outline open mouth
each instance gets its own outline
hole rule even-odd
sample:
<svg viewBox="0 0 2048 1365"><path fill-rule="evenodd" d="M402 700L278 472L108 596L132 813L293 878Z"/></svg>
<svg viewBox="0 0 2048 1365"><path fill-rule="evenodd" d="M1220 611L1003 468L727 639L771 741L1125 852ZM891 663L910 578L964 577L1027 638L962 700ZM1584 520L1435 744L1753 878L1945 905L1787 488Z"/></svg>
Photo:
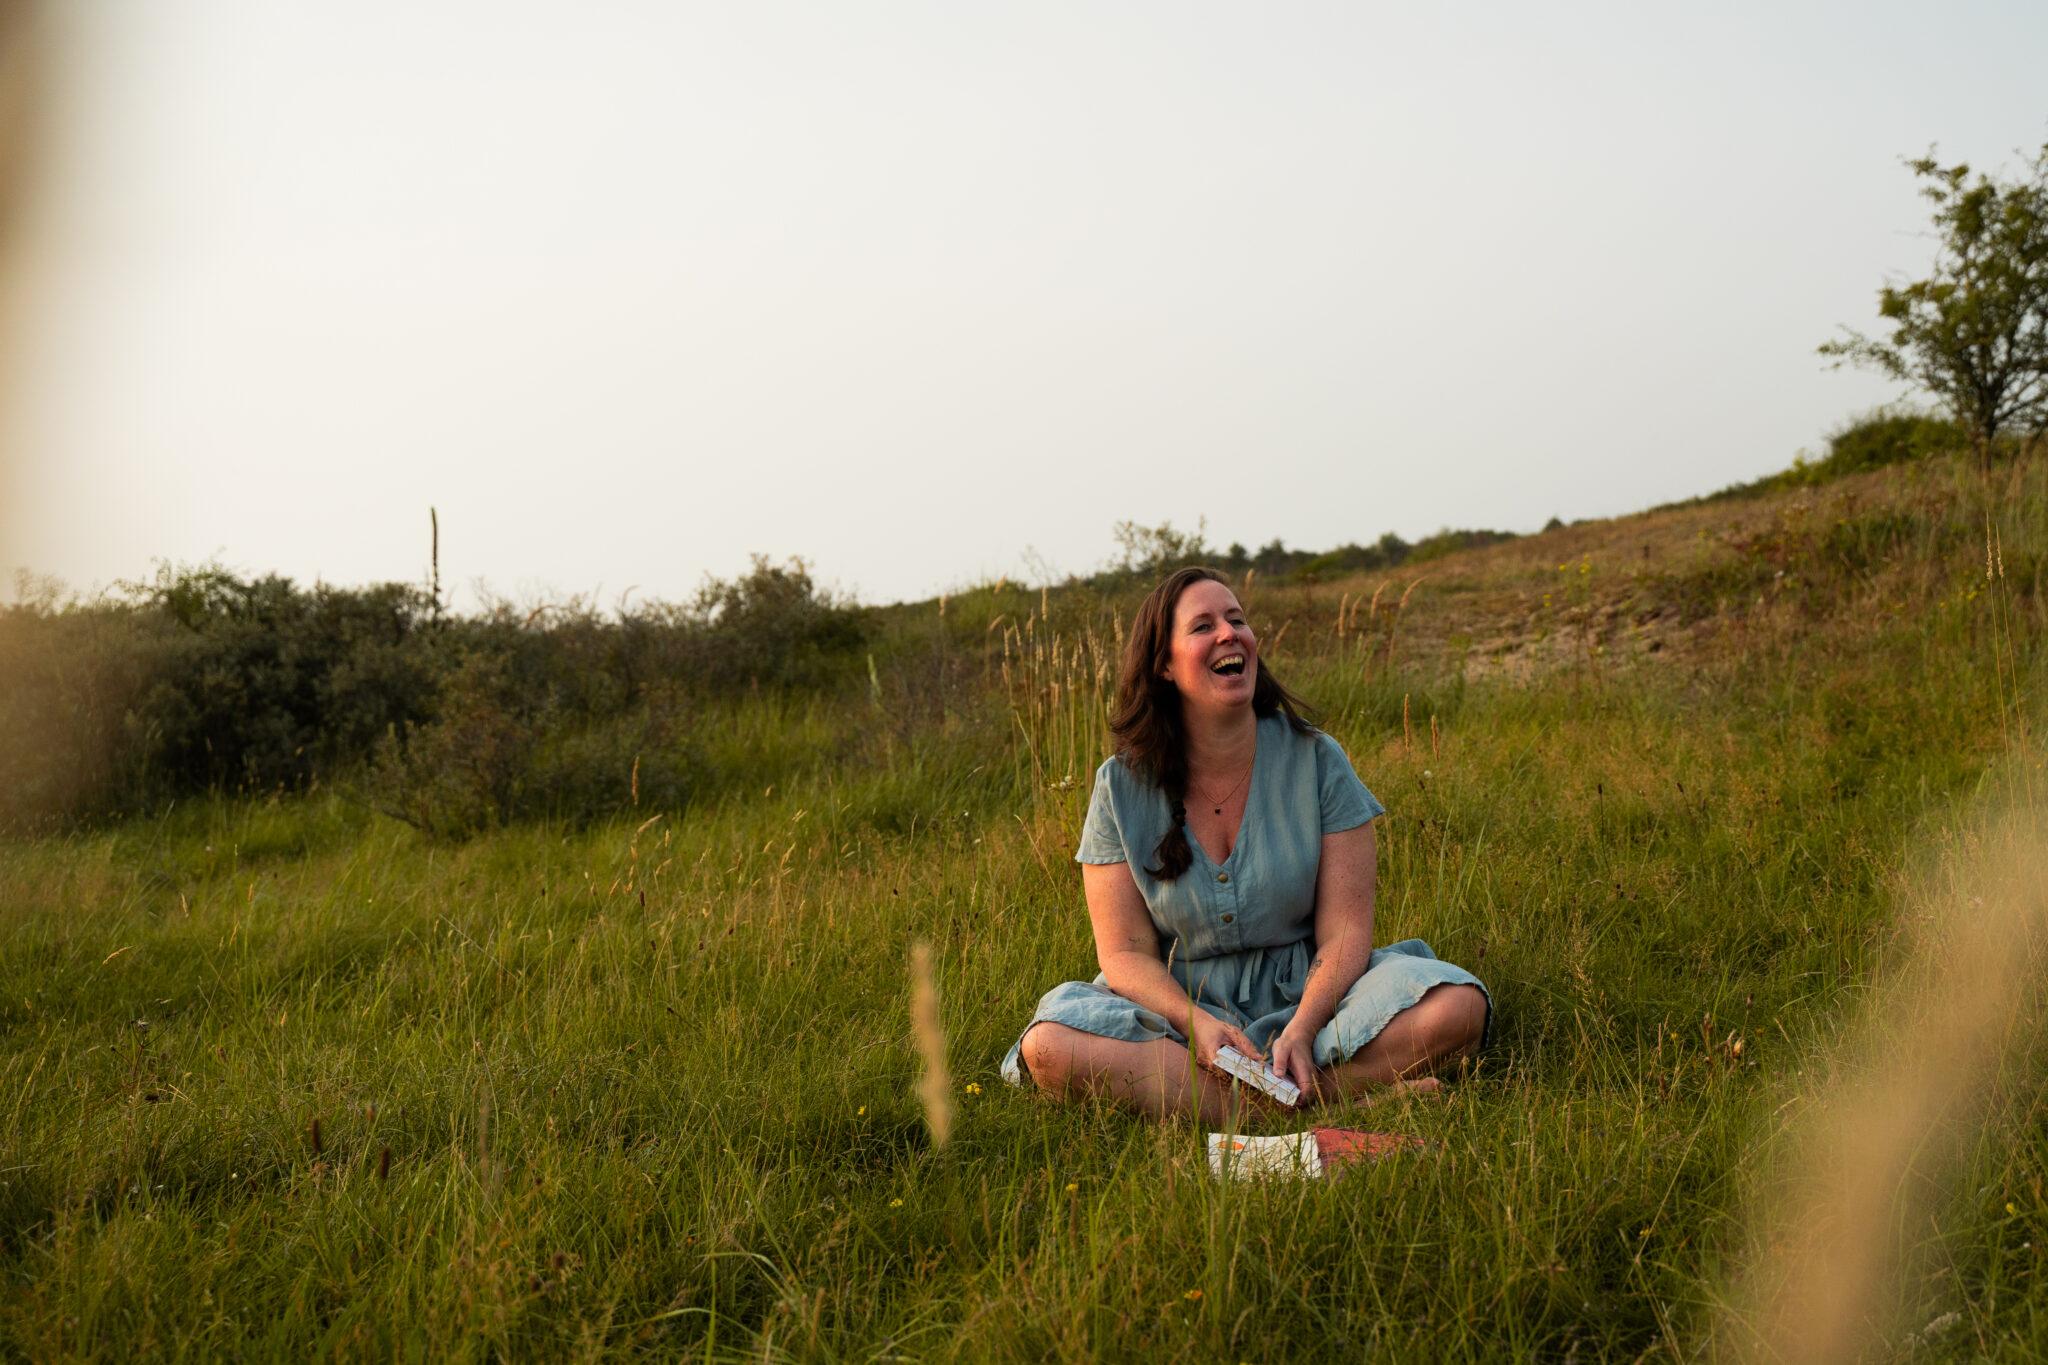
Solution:
<svg viewBox="0 0 2048 1365"><path fill-rule="evenodd" d="M1224 658L1212 666L1212 673L1220 676L1231 677L1240 676L1244 673L1247 661L1243 654L1235 654Z"/></svg>

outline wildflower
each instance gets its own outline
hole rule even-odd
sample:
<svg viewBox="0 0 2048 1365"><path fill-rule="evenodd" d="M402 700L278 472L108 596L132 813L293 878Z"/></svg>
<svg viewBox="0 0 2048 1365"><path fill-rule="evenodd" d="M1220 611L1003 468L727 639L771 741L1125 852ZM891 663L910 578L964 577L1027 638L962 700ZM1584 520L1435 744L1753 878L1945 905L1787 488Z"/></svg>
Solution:
<svg viewBox="0 0 2048 1365"><path fill-rule="evenodd" d="M1078 1192L1078 1183L1069 1183L1065 1188L1065 1192L1070 1194Z"/></svg>
<svg viewBox="0 0 2048 1365"><path fill-rule="evenodd" d="M2007 1202L2005 1206L2005 1210L2008 1215L2016 1215L2018 1211L2014 1202Z"/></svg>
<svg viewBox="0 0 2048 1365"><path fill-rule="evenodd" d="M865 1116L867 1110L867 1106L863 1105L858 1108L857 1116Z"/></svg>
<svg viewBox="0 0 2048 1365"><path fill-rule="evenodd" d="M978 1095L982 1093L982 1087L977 1083L969 1083L965 1088L965 1093L972 1095Z"/></svg>
<svg viewBox="0 0 2048 1365"><path fill-rule="evenodd" d="M1184 1299L1189 1302L1198 1302L1203 1296L1203 1291L1199 1289L1191 1289L1184 1294Z"/></svg>
<svg viewBox="0 0 2048 1365"><path fill-rule="evenodd" d="M895 1198L890 1201L889 1208L899 1208L903 1206L904 1201L900 1198Z"/></svg>

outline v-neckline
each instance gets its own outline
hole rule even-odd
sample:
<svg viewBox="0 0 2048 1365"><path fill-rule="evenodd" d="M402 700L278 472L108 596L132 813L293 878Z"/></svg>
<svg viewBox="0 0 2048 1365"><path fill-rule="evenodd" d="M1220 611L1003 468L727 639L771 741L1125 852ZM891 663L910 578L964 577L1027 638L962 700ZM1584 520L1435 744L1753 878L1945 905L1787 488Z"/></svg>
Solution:
<svg viewBox="0 0 2048 1365"><path fill-rule="evenodd" d="M1255 720L1254 751L1251 770L1246 779L1245 792L1245 804L1232 840L1229 854L1219 862L1211 855L1199 836L1190 831L1190 842L1210 866L1226 871L1243 846L1245 830L1249 820L1251 805L1257 781L1257 768L1264 747L1258 741L1258 730L1262 722Z"/></svg>

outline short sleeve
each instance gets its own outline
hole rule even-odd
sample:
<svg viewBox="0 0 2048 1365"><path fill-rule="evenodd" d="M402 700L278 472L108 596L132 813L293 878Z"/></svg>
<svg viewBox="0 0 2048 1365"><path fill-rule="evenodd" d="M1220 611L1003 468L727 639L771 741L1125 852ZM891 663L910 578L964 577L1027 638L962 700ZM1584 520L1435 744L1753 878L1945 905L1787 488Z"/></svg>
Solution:
<svg viewBox="0 0 2048 1365"><path fill-rule="evenodd" d="M1085 864L1115 864L1129 862L1116 818L1112 795L1110 765L1106 763L1098 769L1079 847L1075 856L1077 862Z"/></svg>
<svg viewBox="0 0 2048 1365"><path fill-rule="evenodd" d="M1327 734L1318 734L1316 740L1321 832L1327 834L1358 827L1384 813L1384 807L1357 776L1340 745Z"/></svg>

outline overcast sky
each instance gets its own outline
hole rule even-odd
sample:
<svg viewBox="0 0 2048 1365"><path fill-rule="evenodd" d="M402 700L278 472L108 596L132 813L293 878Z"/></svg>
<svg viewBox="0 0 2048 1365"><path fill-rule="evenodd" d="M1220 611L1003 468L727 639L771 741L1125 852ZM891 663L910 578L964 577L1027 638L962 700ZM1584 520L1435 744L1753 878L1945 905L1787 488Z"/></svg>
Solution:
<svg viewBox="0 0 2048 1365"><path fill-rule="evenodd" d="M87 587L173 559L346 583L422 577L435 505L450 585L680 597L759 553L806 556L822 579L878 602L990 578L1093 569L1111 554L1114 521L1208 523L1212 541L1308 545L1626 512L1780 468L1847 414L1896 395L1874 378L1828 371L1813 350L1840 322L1869 327L1878 284L1929 260L1923 207L1899 158L1925 149L1995 167L2048 139L2048 4L1911 5L817 4L66 2L54 16L46 171L15 269L3 437L18 466L4 514L11 560Z"/></svg>

